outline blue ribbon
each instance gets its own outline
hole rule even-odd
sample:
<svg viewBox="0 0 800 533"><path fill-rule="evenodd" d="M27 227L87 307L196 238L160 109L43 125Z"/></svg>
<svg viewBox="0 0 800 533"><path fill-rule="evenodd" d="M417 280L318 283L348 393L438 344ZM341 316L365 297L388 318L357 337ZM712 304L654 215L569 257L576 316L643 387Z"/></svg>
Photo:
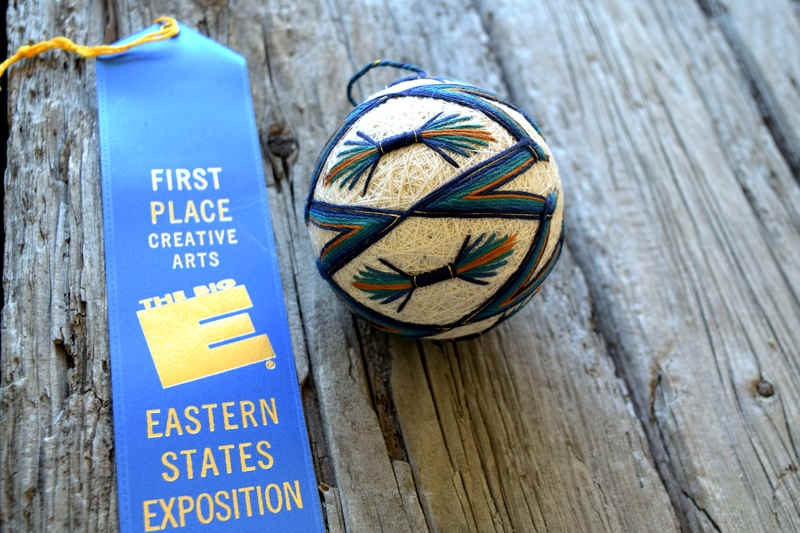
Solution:
<svg viewBox="0 0 800 533"><path fill-rule="evenodd" d="M303 416L266 195L245 58L182 25L178 36L97 61L97 77L114 419L121 531L125 532L168 529L192 531L324 531Z"/></svg>

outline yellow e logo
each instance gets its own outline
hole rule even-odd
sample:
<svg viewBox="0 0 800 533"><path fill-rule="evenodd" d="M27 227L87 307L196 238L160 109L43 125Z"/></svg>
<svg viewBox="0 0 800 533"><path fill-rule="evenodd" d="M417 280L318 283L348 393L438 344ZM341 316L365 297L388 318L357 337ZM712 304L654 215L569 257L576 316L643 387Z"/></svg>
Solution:
<svg viewBox="0 0 800 533"><path fill-rule="evenodd" d="M210 345L256 332L248 313L235 313L253 306L245 286L241 285L224 290L181 300L165 305L139 310L137 315L163 388L169 387L215 374L274 357L274 352L267 336L262 334L211 348ZM214 319L222 315L229 315L222 318Z"/></svg>

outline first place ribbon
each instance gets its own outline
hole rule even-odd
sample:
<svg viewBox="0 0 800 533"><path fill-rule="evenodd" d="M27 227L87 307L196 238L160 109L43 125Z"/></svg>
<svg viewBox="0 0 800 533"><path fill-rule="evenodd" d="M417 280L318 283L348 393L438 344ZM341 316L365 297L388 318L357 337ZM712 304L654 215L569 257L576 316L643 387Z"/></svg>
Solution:
<svg viewBox="0 0 800 533"><path fill-rule="evenodd" d="M96 66L100 132L106 268L120 518L123 532L183 529L190 531L323 531L322 519L300 398L274 244L245 58L181 24L177 35L101 59ZM116 45L126 46L164 29L155 26Z"/></svg>
<svg viewBox="0 0 800 533"><path fill-rule="evenodd" d="M271 226L245 58L171 19L107 49L97 66L107 289L120 521L122 532L175 530L198 531L323 531L322 519L299 393Z"/></svg>

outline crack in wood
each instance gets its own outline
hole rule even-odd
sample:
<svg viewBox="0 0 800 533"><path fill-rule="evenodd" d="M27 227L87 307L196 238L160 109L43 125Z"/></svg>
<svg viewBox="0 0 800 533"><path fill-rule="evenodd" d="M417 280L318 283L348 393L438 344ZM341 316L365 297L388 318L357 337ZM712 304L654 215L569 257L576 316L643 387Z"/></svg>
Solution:
<svg viewBox="0 0 800 533"><path fill-rule="evenodd" d="M700 506L693 495L686 491L682 489L682 494L685 499L707 520L715 531L720 532L722 531L719 525L704 507Z"/></svg>
<svg viewBox="0 0 800 533"><path fill-rule="evenodd" d="M699 7L712 22L718 25L736 58L743 76L748 84L750 92L760 111L763 120L780 152L791 169L796 181L800 184L800 136L787 118L787 114L780 100L765 76L759 62L744 41L737 28L731 21L728 8L722 0L696 0ZM792 77L793 85L797 82Z"/></svg>
<svg viewBox="0 0 800 533"><path fill-rule="evenodd" d="M353 327L357 340L359 353L366 371L370 397L380 425L386 446L388 457L394 461L408 462L408 458L391 392L391 354L385 334L376 333L371 327L352 315Z"/></svg>

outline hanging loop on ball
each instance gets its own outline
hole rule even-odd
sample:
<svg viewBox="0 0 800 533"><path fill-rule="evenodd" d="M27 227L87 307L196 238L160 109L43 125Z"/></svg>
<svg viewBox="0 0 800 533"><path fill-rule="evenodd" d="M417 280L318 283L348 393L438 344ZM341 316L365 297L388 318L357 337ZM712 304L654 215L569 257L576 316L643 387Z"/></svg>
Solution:
<svg viewBox="0 0 800 533"><path fill-rule="evenodd" d="M412 71L416 73L418 78L423 78L427 76L426 72L416 66L404 63L387 60L377 60L368 64L350 78L347 88L347 96L349 101L353 106L357 105L352 95L352 89L356 81L366 74L370 70L377 67L390 67Z"/></svg>

